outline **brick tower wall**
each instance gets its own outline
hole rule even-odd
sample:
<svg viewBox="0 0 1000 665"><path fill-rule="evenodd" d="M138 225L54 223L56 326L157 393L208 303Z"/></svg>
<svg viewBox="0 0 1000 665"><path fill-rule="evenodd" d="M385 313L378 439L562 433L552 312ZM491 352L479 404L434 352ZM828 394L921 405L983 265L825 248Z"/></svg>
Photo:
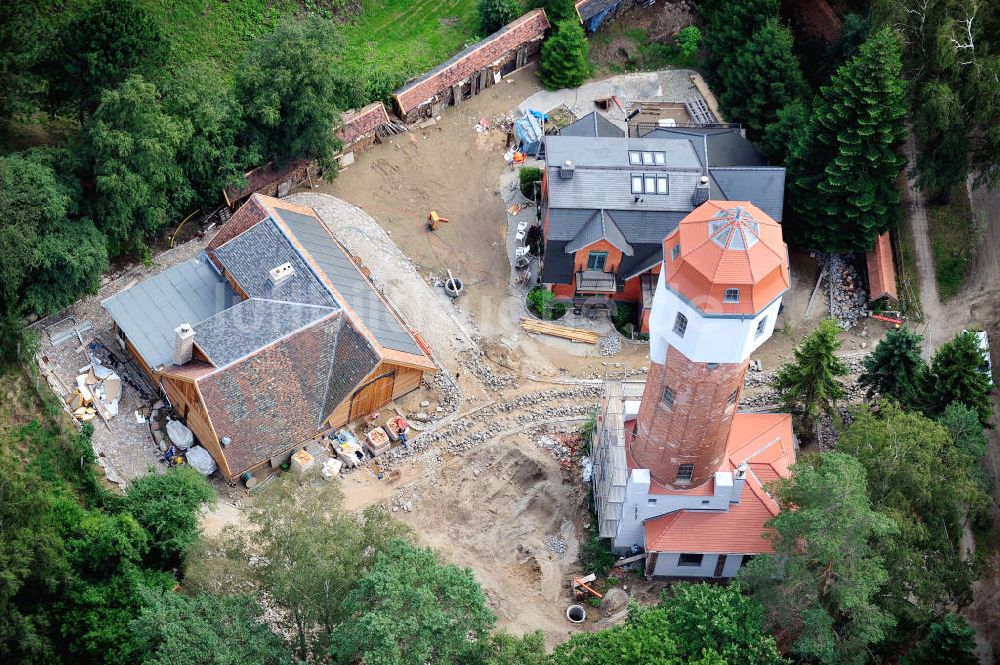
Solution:
<svg viewBox="0 0 1000 665"><path fill-rule="evenodd" d="M651 478L660 484L677 489L692 489L711 479L720 466L725 454L729 432L750 360L737 364L718 364L713 370L707 363L694 363L672 346L667 349L665 364L651 363L637 419L637 431L629 451L635 467L649 469ZM677 472L681 464L694 464L694 471L690 483L677 483ZM665 385L674 392L674 404L670 408L662 400ZM735 403L730 403L730 394L737 392Z"/></svg>

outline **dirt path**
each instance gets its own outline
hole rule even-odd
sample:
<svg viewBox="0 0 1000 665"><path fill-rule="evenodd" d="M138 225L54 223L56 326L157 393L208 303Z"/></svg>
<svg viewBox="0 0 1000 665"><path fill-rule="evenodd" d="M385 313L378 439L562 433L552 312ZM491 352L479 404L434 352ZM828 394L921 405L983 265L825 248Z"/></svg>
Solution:
<svg viewBox="0 0 1000 665"><path fill-rule="evenodd" d="M925 338L924 355L929 358L935 347L943 341L938 331L941 322L946 320L937 287L934 262L930 241L929 225L922 192L917 188L915 177L908 177L904 194L904 206L907 222L911 228L911 234L914 239L920 284L920 303L923 314L924 326L922 332ZM916 162L915 138L911 130L904 145L904 153L907 159L907 170L912 172Z"/></svg>

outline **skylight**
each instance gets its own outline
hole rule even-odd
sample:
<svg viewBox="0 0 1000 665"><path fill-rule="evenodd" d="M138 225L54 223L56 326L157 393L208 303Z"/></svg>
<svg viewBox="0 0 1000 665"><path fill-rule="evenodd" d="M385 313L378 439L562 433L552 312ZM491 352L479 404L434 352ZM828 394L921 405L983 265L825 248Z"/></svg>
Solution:
<svg viewBox="0 0 1000 665"><path fill-rule="evenodd" d="M754 246L759 241L759 223L755 221L748 211L741 206L737 206L733 208L718 211L709 222L709 234L715 244L725 249L746 250Z"/></svg>

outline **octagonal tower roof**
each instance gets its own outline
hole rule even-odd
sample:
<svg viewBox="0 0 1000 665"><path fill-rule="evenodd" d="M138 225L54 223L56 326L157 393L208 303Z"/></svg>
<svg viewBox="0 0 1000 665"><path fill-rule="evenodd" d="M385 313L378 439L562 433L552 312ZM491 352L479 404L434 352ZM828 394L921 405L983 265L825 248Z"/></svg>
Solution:
<svg viewBox="0 0 1000 665"><path fill-rule="evenodd" d="M664 241L664 258L665 278L670 287L694 306L707 314L752 315L761 311L790 286L787 252L780 225L761 210L747 201L719 201L709 200L687 215Z"/></svg>

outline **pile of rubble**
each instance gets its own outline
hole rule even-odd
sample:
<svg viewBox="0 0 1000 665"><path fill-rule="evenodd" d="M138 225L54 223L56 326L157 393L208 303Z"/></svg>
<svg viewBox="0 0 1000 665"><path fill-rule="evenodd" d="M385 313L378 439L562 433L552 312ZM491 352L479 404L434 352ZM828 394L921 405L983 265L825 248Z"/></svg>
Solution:
<svg viewBox="0 0 1000 665"><path fill-rule="evenodd" d="M858 269L848 258L842 255L835 254L828 256L827 277L830 287L830 301L831 313L844 330L849 330L863 318L867 315L868 294L863 286L864 282Z"/></svg>
<svg viewBox="0 0 1000 665"><path fill-rule="evenodd" d="M494 115L490 118L480 118L474 123L475 132L480 133L494 131L498 130L506 132L512 128L513 124L513 118L507 114Z"/></svg>
<svg viewBox="0 0 1000 665"><path fill-rule="evenodd" d="M571 462L575 457L581 444L581 440L577 432L556 432L555 433L543 435L536 440L537 445L551 454L558 460L562 462Z"/></svg>
<svg viewBox="0 0 1000 665"><path fill-rule="evenodd" d="M598 347L599 351L602 356L615 356L622 351L623 344L621 338L615 331L605 337L600 339L598 343Z"/></svg>
<svg viewBox="0 0 1000 665"><path fill-rule="evenodd" d="M414 508L414 506L419 497L418 493L411 488L397 490L390 502L390 510L393 512L411 512Z"/></svg>
<svg viewBox="0 0 1000 665"><path fill-rule="evenodd" d="M499 373L493 370L488 360L480 353L471 352L463 354L461 361L463 366L472 373L489 389L497 391L507 388L513 385L515 381L515 375L508 373Z"/></svg>
<svg viewBox="0 0 1000 665"><path fill-rule="evenodd" d="M545 545L556 557L561 558L566 555L567 547L566 541L557 536L550 535L545 537Z"/></svg>

